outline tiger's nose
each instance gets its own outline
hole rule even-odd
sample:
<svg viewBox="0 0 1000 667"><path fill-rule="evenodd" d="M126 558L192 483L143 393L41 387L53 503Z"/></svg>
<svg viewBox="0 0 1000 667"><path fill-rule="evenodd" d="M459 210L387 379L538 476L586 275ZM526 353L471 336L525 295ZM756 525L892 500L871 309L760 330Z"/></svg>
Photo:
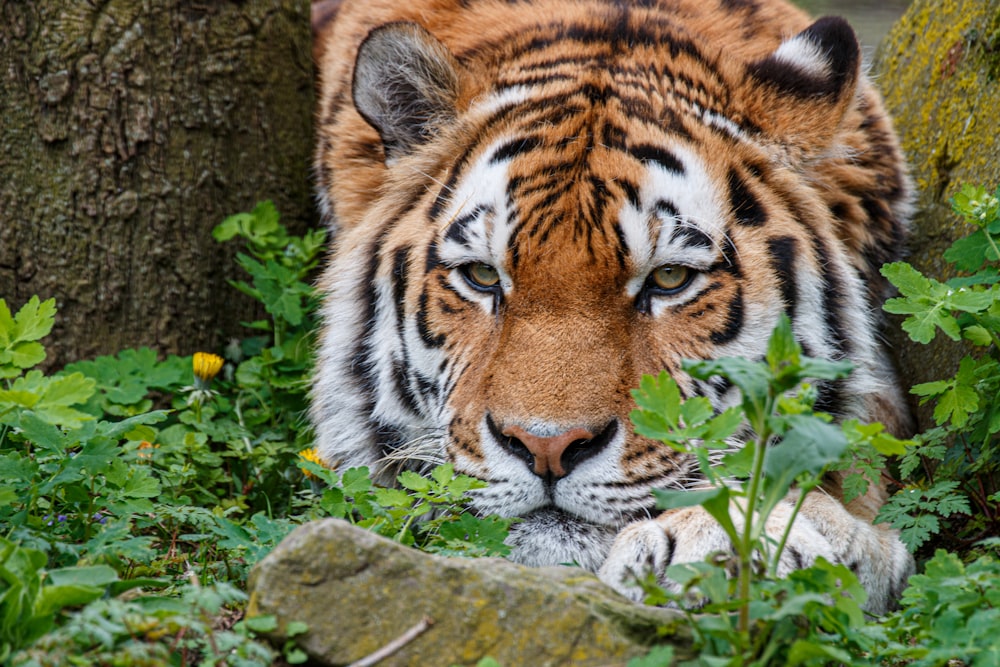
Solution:
<svg viewBox="0 0 1000 667"><path fill-rule="evenodd" d="M569 474L575 466L596 454L610 442L617 430L617 420L613 420L595 436L589 428L576 427L559 434L551 436L540 436L532 433L520 425L513 424L500 428L487 416L488 425L499 443L509 452L523 459L540 478L562 478Z"/></svg>

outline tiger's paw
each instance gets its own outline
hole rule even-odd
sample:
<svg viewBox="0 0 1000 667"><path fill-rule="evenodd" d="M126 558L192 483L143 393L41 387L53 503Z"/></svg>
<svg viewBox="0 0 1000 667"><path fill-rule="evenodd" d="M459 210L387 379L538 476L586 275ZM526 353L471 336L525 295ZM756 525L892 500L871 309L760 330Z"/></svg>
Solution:
<svg viewBox="0 0 1000 667"><path fill-rule="evenodd" d="M713 517L698 506L664 513L655 519L637 522L625 527L617 536L604 563L597 574L601 580L629 599L639 602L645 595L638 582L652 573L659 584L672 593L681 593L681 587L664 575L670 565L705 561L709 556L721 552L729 555L733 550L729 538ZM777 575L784 576L794 570L809 567L821 556L832 563L838 561L834 551L826 538L801 514L796 519L778 564ZM766 528L767 533L775 542L779 540L791 515L791 508L780 504L770 516Z"/></svg>

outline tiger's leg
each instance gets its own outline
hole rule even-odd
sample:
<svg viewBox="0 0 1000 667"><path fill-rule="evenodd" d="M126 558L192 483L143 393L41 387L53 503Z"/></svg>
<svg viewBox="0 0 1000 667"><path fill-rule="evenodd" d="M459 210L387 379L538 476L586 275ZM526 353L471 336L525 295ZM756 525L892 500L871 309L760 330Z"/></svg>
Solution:
<svg viewBox="0 0 1000 667"><path fill-rule="evenodd" d="M878 614L891 609L913 568L912 558L894 533L852 516L838 501L819 491L808 496L793 526L778 566L778 576L785 576L792 570L810 567L820 555L830 562L846 564L853 569L870 595L865 610ZM699 506L665 512L655 519L630 524L619 533L599 573L600 579L634 601L642 599L642 592L633 582L652 571L666 588L678 592L678 585L666 579L664 573L668 565L703 561L714 552L732 553L728 537L712 516ZM791 516L794 500L793 495L775 508L768 520L766 532L775 541L779 540Z"/></svg>

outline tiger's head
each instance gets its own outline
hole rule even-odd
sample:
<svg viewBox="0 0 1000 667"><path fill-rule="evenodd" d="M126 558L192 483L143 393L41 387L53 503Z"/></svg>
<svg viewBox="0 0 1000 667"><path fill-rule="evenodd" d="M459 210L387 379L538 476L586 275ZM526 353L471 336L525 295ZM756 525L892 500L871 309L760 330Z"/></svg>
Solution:
<svg viewBox="0 0 1000 667"><path fill-rule="evenodd" d="M532 565L573 561L596 570L620 527L653 511L650 488L686 488L698 482L692 462L632 432L630 391L644 374L668 370L687 396L706 396L720 410L739 401L736 389L722 382L697 382L681 371L681 360L737 356L762 359L770 332L785 311L807 355L855 362L849 379L819 385L819 408L836 415L891 419L897 407L884 385L889 373L872 325L879 264L897 253L901 224L883 192L895 187L898 206L906 199L898 152L859 69L859 49L851 29L840 19L822 19L788 38L726 50L671 20L634 10L615 22L601 14L571 25L531 24L474 48L410 21L391 22L368 31L348 69L350 85L321 112L321 197L337 231L331 260L320 283L325 301L312 415L322 457L342 467L368 465L387 483L399 468L453 461L457 471L489 482L472 503L478 513L520 517L510 539L515 559Z"/></svg>

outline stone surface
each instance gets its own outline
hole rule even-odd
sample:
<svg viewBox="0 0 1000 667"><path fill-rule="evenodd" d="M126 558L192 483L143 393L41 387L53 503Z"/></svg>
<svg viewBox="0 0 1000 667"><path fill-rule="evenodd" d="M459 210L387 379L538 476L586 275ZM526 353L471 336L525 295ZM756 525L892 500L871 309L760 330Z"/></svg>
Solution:
<svg viewBox="0 0 1000 667"><path fill-rule="evenodd" d="M528 568L500 559L469 559L436 557L400 545L339 520L329 519L306 524L289 535L251 574L249 615L275 614L280 632L291 621L304 621L310 629L297 643L315 660L325 665L347 665L376 651L427 617L433 621L432 627L378 665L419 665L423 667L473 665L484 656L492 656L505 667L590 666L624 665L630 657L645 654L653 641L664 641L659 632L671 634L682 658L691 640L682 615L675 611L633 605L599 582L592 574L572 567Z"/></svg>
<svg viewBox="0 0 1000 667"><path fill-rule="evenodd" d="M964 183L982 185L993 191L1000 183L1000 80L1000 0L916 0L880 46L873 69L874 77L883 93L909 161L917 195L909 262L921 271L939 279L951 277L954 272L941 256L954 240L971 231L951 212L950 199ZM911 343L897 327L891 327L890 338L898 351L902 380L908 385L951 377L968 348L939 335L930 346ZM932 425L929 406L919 411L921 429Z"/></svg>

